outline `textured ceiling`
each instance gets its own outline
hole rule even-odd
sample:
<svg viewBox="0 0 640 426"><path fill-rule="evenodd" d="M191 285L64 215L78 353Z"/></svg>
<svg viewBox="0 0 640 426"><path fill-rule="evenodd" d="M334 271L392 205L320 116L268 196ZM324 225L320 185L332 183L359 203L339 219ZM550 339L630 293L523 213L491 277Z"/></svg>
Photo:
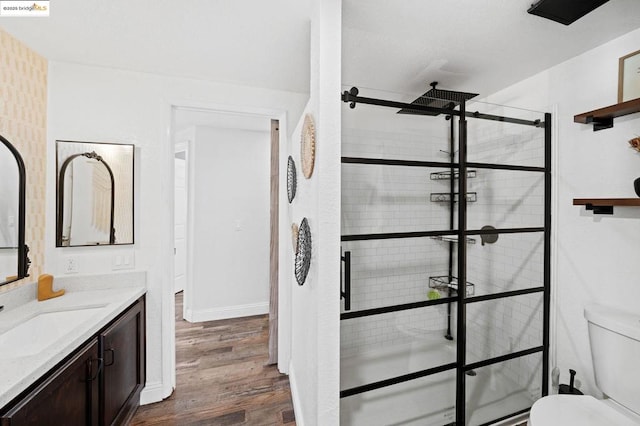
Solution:
<svg viewBox="0 0 640 426"><path fill-rule="evenodd" d="M1 18L0 26L49 59L240 84L249 86L309 93L309 26L311 0L184 0L179 2L164 0L65 0L51 2L51 16L47 18ZM533 0L343 0L343 85L384 90L416 96L427 91L429 81L440 80L441 87L478 93L483 97L632 30L640 27L640 0L612 0L571 25L566 26L525 13Z"/></svg>
<svg viewBox="0 0 640 426"><path fill-rule="evenodd" d="M48 59L216 81L305 93L309 93L309 56L310 0L185 0L179 1L157 0L52 0L49 18L0 18L0 26Z"/></svg>
<svg viewBox="0 0 640 426"><path fill-rule="evenodd" d="M449 0L445 1L411 0L392 1L384 0L343 0L343 83L345 87L358 86L365 97L365 87L416 96L427 91L429 82L438 80L443 88L479 93L481 98L633 30L640 27L640 0L612 0L569 26L563 25L526 13L533 0Z"/></svg>

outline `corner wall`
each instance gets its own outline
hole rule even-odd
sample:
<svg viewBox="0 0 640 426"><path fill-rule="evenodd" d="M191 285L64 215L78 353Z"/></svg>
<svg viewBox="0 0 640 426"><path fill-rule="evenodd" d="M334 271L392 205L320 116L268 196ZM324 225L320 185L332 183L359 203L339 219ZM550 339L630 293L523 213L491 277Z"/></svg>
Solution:
<svg viewBox="0 0 640 426"><path fill-rule="evenodd" d="M45 206L45 183L47 107L47 60L0 28L0 75L3 79L0 83L0 133L14 145L20 153L25 163L27 184L26 189L26 229L25 242L30 247L29 257L32 262L29 271L31 277L0 287L0 293L36 280L43 270L44 262Z"/></svg>
<svg viewBox="0 0 640 426"><path fill-rule="evenodd" d="M640 289L636 282L640 272L640 249L637 243L640 239L640 209L634 208L614 207L614 216L595 216L581 207L572 205L572 198L593 197L636 197L632 181L640 175L640 154L629 148L627 141L640 133L640 116L636 114L616 119L614 128L595 132L590 125L577 124L572 121L574 115L617 103L618 58L638 49L640 42L640 28L610 42L591 50L488 97L487 101L511 106L550 111L557 107L557 128L554 132L554 159L557 172L552 178L556 196L553 202L553 221L555 245L552 255L557 266L552 269L552 286L558 297L554 307L556 319L552 326L552 352L558 354L550 360L551 369L557 365L561 370L561 383L568 383L568 368L577 370L583 392L595 395L601 394L595 385L586 320L583 315L584 307L592 303L599 303L637 312Z"/></svg>
<svg viewBox="0 0 640 426"><path fill-rule="evenodd" d="M296 196L289 208L290 223L300 224L303 218L308 218L312 239L312 254L310 270L304 285L298 286L292 269L287 278L292 286L292 339L290 373L290 380L297 424L303 426L331 426L339 424L339 376L340 236L340 147L341 143L340 126L341 26L341 0L314 0L311 29L311 84L310 99L304 111L314 117L316 132L316 155L314 172L310 179L304 178L300 156L300 138L304 116L299 120L290 142L289 151L296 162L298 183ZM290 257L295 254L289 249ZM292 243L284 242L290 247Z"/></svg>

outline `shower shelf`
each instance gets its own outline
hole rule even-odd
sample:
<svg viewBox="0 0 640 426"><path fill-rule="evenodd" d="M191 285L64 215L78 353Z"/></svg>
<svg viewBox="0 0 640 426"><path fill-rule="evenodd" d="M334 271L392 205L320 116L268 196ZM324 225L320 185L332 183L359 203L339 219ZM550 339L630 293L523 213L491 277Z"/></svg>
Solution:
<svg viewBox="0 0 640 426"><path fill-rule="evenodd" d="M451 202L451 193L430 193L430 202ZM468 192L466 195L466 202L477 202L477 192ZM458 193L454 193L454 202L458 202Z"/></svg>
<svg viewBox="0 0 640 426"><path fill-rule="evenodd" d="M430 179L433 180L450 180L451 178L451 171L444 171L440 172L434 172L430 174ZM468 170L467 173L467 178L475 178L476 176L476 171L474 170ZM454 171L454 179L458 179L459 175L459 171Z"/></svg>
<svg viewBox="0 0 640 426"><path fill-rule="evenodd" d="M452 242L456 243L458 242L458 238L457 237L443 236L432 236L429 238L436 240L448 242ZM475 244L477 241L473 238L467 237L466 240L467 244Z"/></svg>
<svg viewBox="0 0 640 426"><path fill-rule="evenodd" d="M449 289L456 291L458 290L458 282L457 277L452 277L450 283L449 276L434 276L429 278L429 287L442 291ZM466 281L466 297L473 296L475 293L475 284Z"/></svg>

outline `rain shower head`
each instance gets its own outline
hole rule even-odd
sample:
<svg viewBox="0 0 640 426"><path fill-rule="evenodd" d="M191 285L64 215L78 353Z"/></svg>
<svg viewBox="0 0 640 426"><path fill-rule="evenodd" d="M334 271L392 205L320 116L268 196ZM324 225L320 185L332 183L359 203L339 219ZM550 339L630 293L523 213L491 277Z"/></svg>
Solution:
<svg viewBox="0 0 640 426"><path fill-rule="evenodd" d="M438 89L436 87L438 83L433 81L431 84L431 89L413 101L411 104L431 107L441 109L450 109L452 110L462 102L478 96L478 94L472 93ZM441 112L435 112L419 110L415 110L408 108L404 108L398 111L398 114L405 114L422 115L435 116L440 115Z"/></svg>
<svg viewBox="0 0 640 426"><path fill-rule="evenodd" d="M529 8L527 12L530 14L539 16L565 25L569 25L609 1L607 0L540 0Z"/></svg>

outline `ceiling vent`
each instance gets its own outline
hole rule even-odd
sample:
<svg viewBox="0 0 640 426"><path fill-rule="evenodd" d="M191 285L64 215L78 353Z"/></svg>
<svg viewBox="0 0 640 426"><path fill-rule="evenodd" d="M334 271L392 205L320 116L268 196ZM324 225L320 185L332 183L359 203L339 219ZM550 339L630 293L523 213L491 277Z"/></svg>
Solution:
<svg viewBox="0 0 640 426"><path fill-rule="evenodd" d="M436 89L437 82L430 83L432 88L424 94L410 103L413 105L418 105L441 109L448 109L452 110L462 102L478 96L478 94L448 90ZM404 108L398 111L399 114L406 114L438 116L441 112L435 112L420 110L416 110L408 108Z"/></svg>
<svg viewBox="0 0 640 426"><path fill-rule="evenodd" d="M579 19L608 1L609 0L541 0L529 8L528 13L552 20L565 25L569 25Z"/></svg>

